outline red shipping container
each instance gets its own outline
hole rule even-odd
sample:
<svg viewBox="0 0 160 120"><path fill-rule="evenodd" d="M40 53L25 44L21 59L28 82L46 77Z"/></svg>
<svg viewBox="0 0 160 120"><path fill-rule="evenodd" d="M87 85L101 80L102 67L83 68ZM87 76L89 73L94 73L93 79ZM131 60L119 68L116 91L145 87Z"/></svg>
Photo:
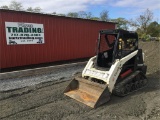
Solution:
<svg viewBox="0 0 160 120"><path fill-rule="evenodd" d="M20 11L6 10L0 9L0 64L0 68L6 68L20 66L36 64L52 62L59 61L75 59L89 57L95 55L96 42L98 37L98 34L99 30L106 29L115 29L115 23L90 20L82 19L78 18L74 18L59 16L46 14L34 13ZM44 44L23 44L11 45L7 45L6 34L5 22L21 22L28 23L43 24L44 32Z"/></svg>

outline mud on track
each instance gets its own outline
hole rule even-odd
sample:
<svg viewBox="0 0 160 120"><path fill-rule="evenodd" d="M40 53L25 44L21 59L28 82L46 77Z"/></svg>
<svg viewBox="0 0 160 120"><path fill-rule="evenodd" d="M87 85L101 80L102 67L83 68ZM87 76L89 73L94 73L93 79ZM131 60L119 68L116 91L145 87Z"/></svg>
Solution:
<svg viewBox="0 0 160 120"><path fill-rule="evenodd" d="M0 92L0 119L5 120L24 120L28 119L33 120L87 120L116 120L149 120L147 119L155 120L159 120L160 118L160 70L159 55L156 53L158 48L154 52L149 50L146 44L149 46L152 44L157 47L157 43L141 43L142 47L146 48L147 57L145 57L147 65L149 66L149 70L147 75L149 82L148 86L143 89L125 97L121 97L111 96L111 100L107 103L96 109L93 109L72 99L68 97L63 95L63 91L67 85L68 85L69 81L63 80L47 82L32 86L19 89L13 91ZM150 61L153 60L153 56L155 58L154 63Z"/></svg>

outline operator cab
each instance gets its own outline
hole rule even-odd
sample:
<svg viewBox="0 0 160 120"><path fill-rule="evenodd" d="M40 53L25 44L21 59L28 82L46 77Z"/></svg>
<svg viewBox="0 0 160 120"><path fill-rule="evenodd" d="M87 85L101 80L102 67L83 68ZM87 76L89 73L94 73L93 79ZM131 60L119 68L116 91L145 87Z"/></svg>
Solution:
<svg viewBox="0 0 160 120"><path fill-rule="evenodd" d="M124 30L119 30L120 29L116 30L101 30L99 33L98 43L97 56L97 66L99 67L110 68L112 64L113 62L114 64L115 59L120 59L126 56L132 52L138 49L138 37L137 33L133 32L129 32Z"/></svg>

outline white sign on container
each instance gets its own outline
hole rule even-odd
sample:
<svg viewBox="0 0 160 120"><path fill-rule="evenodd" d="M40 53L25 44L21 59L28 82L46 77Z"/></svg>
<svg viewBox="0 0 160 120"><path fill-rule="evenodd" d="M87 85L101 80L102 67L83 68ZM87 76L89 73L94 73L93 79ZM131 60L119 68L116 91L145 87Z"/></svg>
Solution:
<svg viewBox="0 0 160 120"><path fill-rule="evenodd" d="M6 35L7 45L24 44L43 44L44 42L44 31L43 24L29 23L13 22L5 22Z"/></svg>

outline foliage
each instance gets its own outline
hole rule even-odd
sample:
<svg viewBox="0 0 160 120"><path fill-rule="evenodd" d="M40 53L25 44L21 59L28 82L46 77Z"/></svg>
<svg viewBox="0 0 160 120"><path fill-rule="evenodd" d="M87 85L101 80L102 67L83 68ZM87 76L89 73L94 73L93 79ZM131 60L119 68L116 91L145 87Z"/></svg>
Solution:
<svg viewBox="0 0 160 120"><path fill-rule="evenodd" d="M149 25L153 18L153 14L148 8L144 13L137 18L137 23L141 28L145 33L147 30L147 26Z"/></svg>
<svg viewBox="0 0 160 120"><path fill-rule="evenodd" d="M141 29L137 29L137 33L139 34L139 39L140 37L143 41L154 40L159 40L160 36L160 24L159 24L155 21L153 22L151 22L146 29L148 31L144 33L144 31L143 33Z"/></svg>
<svg viewBox="0 0 160 120"><path fill-rule="evenodd" d="M154 38L152 37L157 37L157 39L160 35L160 24L157 23L159 22L154 21L153 23L153 16L154 18L152 11L151 11L148 9L146 9L144 13L143 13L138 17L135 19L131 19L129 22L129 24L133 27L135 27L138 34L140 38L147 40Z"/></svg>
<svg viewBox="0 0 160 120"><path fill-rule="evenodd" d="M120 29L128 30L129 24L128 26L128 21L124 18L120 18L120 17L116 19L111 19L111 21L117 23L117 28Z"/></svg>
<svg viewBox="0 0 160 120"><path fill-rule="evenodd" d="M87 14L85 11L79 11L78 13L78 17L81 18L86 18Z"/></svg>
<svg viewBox="0 0 160 120"><path fill-rule="evenodd" d="M56 12L54 12L50 14L56 15Z"/></svg>
<svg viewBox="0 0 160 120"><path fill-rule="evenodd" d="M108 15L109 11L105 10L103 10L100 14L100 20L105 21L109 21L109 13Z"/></svg>
<svg viewBox="0 0 160 120"><path fill-rule="evenodd" d="M77 18L90 19L92 18L92 14L93 13L89 12L88 13L84 11L79 11L81 12L70 12L66 15L69 17Z"/></svg>
<svg viewBox="0 0 160 120"><path fill-rule="evenodd" d="M109 11L107 10L102 10L104 11L100 12L99 17L93 16L91 12L80 11L78 12L70 12L67 14L61 14L54 12L50 14L54 15L65 16L76 18L79 18L95 20L102 21L109 21L113 22L118 23L117 26L118 29L122 29L127 30L130 28L136 28L136 30L140 38L142 38L146 40L150 38L151 37L160 37L160 25L159 23L155 21L153 23L153 12L148 9L146 9L145 12L140 15L136 18L135 19L127 20L124 18L119 17L115 19L109 19ZM23 7L21 3L14 0L12 0L9 6L5 5L0 7L0 8L5 9L21 10L25 10ZM33 12L40 12L43 10L39 7L34 7L36 8L30 7L29 7L26 9L26 11Z"/></svg>
<svg viewBox="0 0 160 120"><path fill-rule="evenodd" d="M29 7L28 6L27 11L33 12L33 8L31 7Z"/></svg>
<svg viewBox="0 0 160 120"><path fill-rule="evenodd" d="M41 12L42 9L39 7L31 8L33 7L28 7L26 10L30 12L39 12L37 13Z"/></svg>
<svg viewBox="0 0 160 120"><path fill-rule="evenodd" d="M149 41L149 36L145 33L144 32L141 36L142 40L145 41Z"/></svg>
<svg viewBox="0 0 160 120"><path fill-rule="evenodd" d="M78 18L78 13L76 12L71 12L66 15L69 17Z"/></svg>
<svg viewBox="0 0 160 120"><path fill-rule="evenodd" d="M57 14L55 15L62 16L67 16L64 14Z"/></svg>
<svg viewBox="0 0 160 120"><path fill-rule="evenodd" d="M2 6L0 8L4 9L8 9L10 8L6 5Z"/></svg>
<svg viewBox="0 0 160 120"><path fill-rule="evenodd" d="M20 2L18 2L14 0L12 0L10 4L8 5L10 6L5 5L0 7L0 8L5 9L18 10L25 10L22 5L22 3ZM41 12L42 9L39 7L31 8L33 7L28 7L26 10L26 11L35 12Z"/></svg>
<svg viewBox="0 0 160 120"><path fill-rule="evenodd" d="M150 23L148 27L147 28L147 32L146 33L151 36L154 37L160 37L160 24L157 24L159 23L155 21L151 23Z"/></svg>
<svg viewBox="0 0 160 120"><path fill-rule="evenodd" d="M136 27L137 29L141 29L141 32L146 33L147 32L147 28L150 23L151 23L153 19L153 15L152 11L148 10L150 9L145 9L147 10L143 13L141 14L143 15L141 15L134 20L132 18L130 21L130 25Z"/></svg>
<svg viewBox="0 0 160 120"><path fill-rule="evenodd" d="M91 19L92 17L92 13L90 12L88 12L86 16L86 19Z"/></svg>
<svg viewBox="0 0 160 120"><path fill-rule="evenodd" d="M95 20L99 21L101 19L98 17L91 17L91 20Z"/></svg>
<svg viewBox="0 0 160 120"><path fill-rule="evenodd" d="M14 0L12 0L9 6L9 9L18 10L23 10L22 4L21 3Z"/></svg>
<svg viewBox="0 0 160 120"><path fill-rule="evenodd" d="M42 9L39 7L35 7L34 10L34 12L41 12Z"/></svg>

